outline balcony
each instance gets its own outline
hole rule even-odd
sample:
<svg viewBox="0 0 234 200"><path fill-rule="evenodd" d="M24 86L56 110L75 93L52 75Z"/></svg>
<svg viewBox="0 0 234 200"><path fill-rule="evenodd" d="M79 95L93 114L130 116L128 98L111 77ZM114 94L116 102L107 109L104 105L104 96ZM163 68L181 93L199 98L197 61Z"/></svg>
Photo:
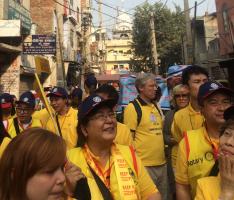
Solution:
<svg viewBox="0 0 234 200"><path fill-rule="evenodd" d="M30 11L25 8L25 7L13 0L9 0L8 9L6 9L8 13L7 14L7 19L19 19L21 20L22 28L22 34L30 34L31 24L31 20Z"/></svg>

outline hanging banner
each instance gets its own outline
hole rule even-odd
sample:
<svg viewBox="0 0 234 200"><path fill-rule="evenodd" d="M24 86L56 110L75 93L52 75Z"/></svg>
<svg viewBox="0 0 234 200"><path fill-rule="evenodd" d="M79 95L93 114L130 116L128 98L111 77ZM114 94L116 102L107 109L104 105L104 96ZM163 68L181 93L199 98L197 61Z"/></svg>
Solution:
<svg viewBox="0 0 234 200"><path fill-rule="evenodd" d="M130 101L132 101L137 97L138 93L136 89L135 84L136 77L134 76L130 76L126 77L121 77L120 80L120 95L119 102L118 111L121 111L123 108L124 107L128 105ZM166 82L166 80L162 78L156 78L156 81L161 90L162 94L162 95L159 101L160 106L162 110L169 110L170 108L170 101L169 94Z"/></svg>

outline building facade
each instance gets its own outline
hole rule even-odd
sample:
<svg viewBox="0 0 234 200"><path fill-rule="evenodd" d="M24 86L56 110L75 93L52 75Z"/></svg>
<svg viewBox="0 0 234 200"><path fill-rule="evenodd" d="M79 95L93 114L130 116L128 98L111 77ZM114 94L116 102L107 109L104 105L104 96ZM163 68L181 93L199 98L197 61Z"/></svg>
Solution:
<svg viewBox="0 0 234 200"><path fill-rule="evenodd" d="M0 3L0 92L8 92L17 96L26 89L32 89L34 78L34 74L36 71L34 59L32 56L28 56L22 55L22 44L24 40L30 33L32 20L30 14L30 0L17 1L11 0L1 0Z"/></svg>
<svg viewBox="0 0 234 200"><path fill-rule="evenodd" d="M234 1L226 0L216 0L217 17L218 21L218 30L219 40L220 50L220 54L223 60L219 62L220 66L228 70L228 79L231 87L234 89Z"/></svg>
<svg viewBox="0 0 234 200"><path fill-rule="evenodd" d="M35 24L36 28L36 34L56 35L56 55L52 56L46 56L50 63L51 73L47 80L47 85L58 85L67 87L74 84L77 85L76 81L79 75L79 70L78 55L80 51L81 29L81 0L61 0L55 1L51 0L45 1L38 0L34 0L31 4L31 13L32 19Z"/></svg>
<svg viewBox="0 0 234 200"><path fill-rule="evenodd" d="M132 21L129 15L128 15L124 12L120 12L117 17L116 24L113 31L113 39L105 41L106 60L106 64L105 69L106 69L106 73L111 74L121 74L128 73L129 69L129 65L130 61L133 56L132 49Z"/></svg>

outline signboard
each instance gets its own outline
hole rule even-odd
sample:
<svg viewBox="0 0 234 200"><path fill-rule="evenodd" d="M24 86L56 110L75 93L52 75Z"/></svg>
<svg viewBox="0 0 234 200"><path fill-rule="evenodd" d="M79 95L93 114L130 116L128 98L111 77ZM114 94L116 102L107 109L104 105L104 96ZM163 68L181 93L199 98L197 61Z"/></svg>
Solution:
<svg viewBox="0 0 234 200"><path fill-rule="evenodd" d="M25 34L29 34L30 32L31 26L31 22L30 11L25 8L21 5L15 1L13 0L9 0L8 15L8 19L19 19L21 20L22 28L22 33Z"/></svg>
<svg viewBox="0 0 234 200"><path fill-rule="evenodd" d="M54 55L56 52L56 36L54 35L31 35L27 37L23 43L23 54L39 55L44 54L50 54Z"/></svg>
<svg viewBox="0 0 234 200"><path fill-rule="evenodd" d="M20 20L0 20L0 37L17 37L21 36L21 25Z"/></svg>

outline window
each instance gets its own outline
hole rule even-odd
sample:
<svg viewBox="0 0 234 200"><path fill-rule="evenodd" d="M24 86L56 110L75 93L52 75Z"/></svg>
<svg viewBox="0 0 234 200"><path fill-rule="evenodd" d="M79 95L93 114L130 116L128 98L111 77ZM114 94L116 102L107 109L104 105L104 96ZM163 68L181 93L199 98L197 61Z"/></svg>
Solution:
<svg viewBox="0 0 234 200"><path fill-rule="evenodd" d="M79 11L79 7L77 7L77 22L79 23L80 22L80 18L79 15L80 15Z"/></svg>
<svg viewBox="0 0 234 200"><path fill-rule="evenodd" d="M74 43L74 31L72 30L70 30L70 44L73 49Z"/></svg>
<svg viewBox="0 0 234 200"><path fill-rule="evenodd" d="M73 6L73 0L70 0L70 4L72 8Z"/></svg>
<svg viewBox="0 0 234 200"><path fill-rule="evenodd" d="M229 21L228 16L228 12L226 4L224 4L223 7L222 11L223 9L222 14L223 19L224 31L227 32L228 32L229 28L229 23L228 19Z"/></svg>

